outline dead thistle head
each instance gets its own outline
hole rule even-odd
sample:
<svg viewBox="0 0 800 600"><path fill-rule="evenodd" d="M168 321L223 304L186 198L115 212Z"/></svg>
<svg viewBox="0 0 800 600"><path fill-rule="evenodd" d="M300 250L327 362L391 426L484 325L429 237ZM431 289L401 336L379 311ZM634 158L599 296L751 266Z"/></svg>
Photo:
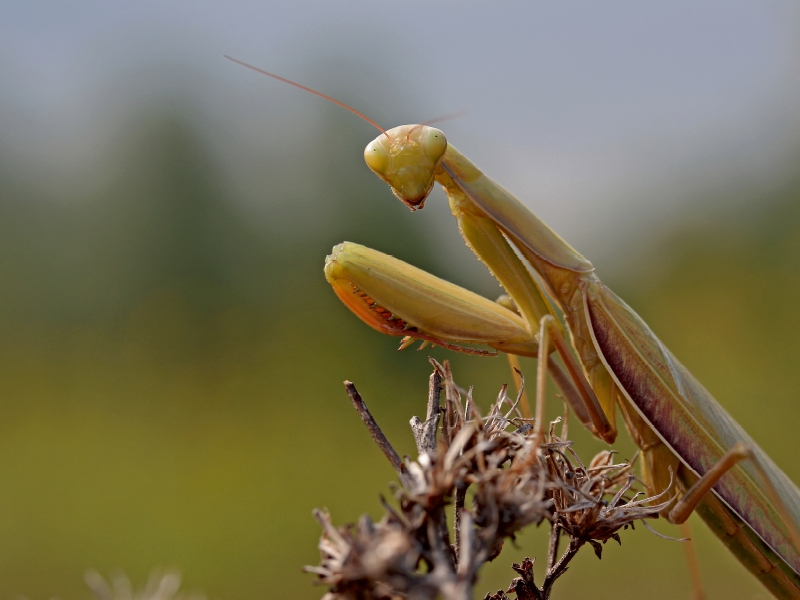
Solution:
<svg viewBox="0 0 800 600"><path fill-rule="evenodd" d="M639 520L655 518L667 503L650 505L661 496L639 499L640 494L630 492L634 483L629 462L614 463L611 451L600 452L586 467L566 439L566 426L558 437L553 422L538 444L531 421L520 414L504 387L486 416L481 415L472 398L472 391L464 391L454 383L448 364L440 365L432 360L435 368L431 383L426 421L415 418L410 422L419 452L418 460L400 459L373 419L354 386L347 384L350 397L374 438L399 473L400 484L395 489L398 509L384 502L386 514L377 525L365 516L357 524L336 529L325 512L314 512L323 529L320 566L305 569L319 576L319 582L330 587L325 599L471 598L479 567L498 556L505 541L530 524L551 523L552 530L547 572L541 589L533 583L532 560L513 567L522 576L511 583L520 598L548 599L552 585L581 546L590 543L600 557L602 544L611 538L619 542L619 531ZM559 558L558 554L559 537L567 537L567 548ZM448 523L445 507L454 506L453 523ZM440 405L440 390L445 389L445 401Z"/></svg>

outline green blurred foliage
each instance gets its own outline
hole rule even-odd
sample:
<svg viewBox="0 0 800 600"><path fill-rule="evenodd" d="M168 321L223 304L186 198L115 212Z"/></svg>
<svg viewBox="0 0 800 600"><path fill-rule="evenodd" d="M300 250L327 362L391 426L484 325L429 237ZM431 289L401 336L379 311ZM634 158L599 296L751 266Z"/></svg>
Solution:
<svg viewBox="0 0 800 600"><path fill-rule="evenodd" d="M336 148L343 136L337 121L320 131L321 157L269 177L315 180L333 217L307 237L299 227L280 237L234 202L234 188L221 177L201 137L185 119L156 109L119 136L106 185L91 197L38 198L9 172L0 174L0 384L5 409L0 430L0 597L85 596L81 575L86 568L123 568L138 581L155 565L178 565L185 571L185 588L198 587L214 598L286 595L314 597L320 594L300 572L301 564L316 562L317 527L310 509L327 505L339 519L354 519L366 509L378 513L378 498L392 474L351 410L341 382L346 378L355 380L403 451L414 448L405 424L425 399L429 367L423 353L396 353L396 343L364 327L338 302L322 276L323 259L335 242L356 238L432 269L435 263L422 235L400 203L372 201L387 189L349 166L361 162L359 149L352 160ZM495 362L470 359L478 376L504 370ZM285 203L268 189L263 189L264 203Z"/></svg>
<svg viewBox="0 0 800 600"><path fill-rule="evenodd" d="M202 589L211 598L320 597L300 566L315 563L318 529L310 509L327 506L338 524L355 520L363 511L380 516L379 495L394 476L349 406L341 381L354 380L400 452L414 452L406 421L423 410L429 370L425 353L395 351L396 343L363 326L339 304L322 277L323 258L334 243L347 239L373 246L443 275L459 277L439 262L420 225L360 163L362 141L336 116L325 122L315 138L319 145L303 164L265 165L263 202L285 216L294 198L279 196L269 181L311 180L326 208L321 215L305 210L283 224L261 220L237 203L235 188L219 171L198 130L176 110L157 109L132 121L101 166L104 185L85 198L66 188L57 198L44 197L14 173L0 171L0 389L3 400L0 448L0 597L85 597L81 574L88 568L121 568L139 582L154 565L181 567L187 589ZM611 275L616 287L796 481L800 471L792 462L800 375L800 319L794 309L800 286L800 194L796 185L766 198L757 212L682 227L649 252L653 268ZM596 599L642 595L659 599L687 595L688 577L681 546L639 530L623 534L623 548L609 547L602 563L585 551L560 585L564 597L591 592ZM745 597L761 590L695 522L711 597ZM486 406L509 376L504 361L455 355L436 349L431 355L452 360L459 383L476 386L476 397ZM522 535L519 548L509 547L487 572L479 589L497 589L511 580L510 562L545 553L543 532ZM573 427L577 449L587 461L601 445ZM624 457L634 453L629 442L620 447Z"/></svg>

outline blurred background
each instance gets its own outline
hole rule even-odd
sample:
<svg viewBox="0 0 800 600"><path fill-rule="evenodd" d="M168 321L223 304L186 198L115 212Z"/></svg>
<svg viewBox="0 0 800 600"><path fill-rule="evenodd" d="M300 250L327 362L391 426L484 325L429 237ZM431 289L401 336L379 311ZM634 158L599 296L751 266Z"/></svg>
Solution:
<svg viewBox="0 0 800 600"><path fill-rule="evenodd" d="M437 191L424 212L411 215L363 165L362 149L377 133L367 124L334 106L222 59L223 52L317 88L359 109L388 128L464 109L468 115L441 125L453 144L516 194L597 266L599 275L626 300L793 479L800 482L797 439L800 411L800 10L791 1L404 3L142 1L131 4L93 1L3 3L0 19L0 598L88 598L81 576L88 569L122 569L137 583L155 566L181 568L186 586L215 600L272 597L317 598L323 593L299 568L318 561L312 507L327 507L338 524L381 513L378 498L394 475L349 405L341 381L353 380L400 452L413 453L407 419L424 412L429 352L396 352L397 342L365 327L340 304L322 277L323 260L333 245L346 239L378 248L493 298L501 290L460 240L442 194ZM585 550L557 588L558 597L594 597L686 598L690 583L682 547L639 528L605 551L602 562ZM711 598L758 598L766 595L693 516L701 567ZM486 406L509 376L505 361L429 351L440 360L450 357L458 380ZM509 584L511 562L546 554L546 531L532 531L503 553L478 584L481 595ZM573 427L576 449L587 459L602 446ZM634 452L627 440L619 446L623 458Z"/></svg>

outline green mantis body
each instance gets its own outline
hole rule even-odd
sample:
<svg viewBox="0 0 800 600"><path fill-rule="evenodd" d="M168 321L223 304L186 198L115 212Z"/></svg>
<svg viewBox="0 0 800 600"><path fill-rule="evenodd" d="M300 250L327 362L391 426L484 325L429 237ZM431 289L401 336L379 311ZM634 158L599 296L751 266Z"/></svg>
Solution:
<svg viewBox="0 0 800 600"><path fill-rule="evenodd" d="M326 262L325 275L342 301L367 324L384 333L407 337L402 347L413 338L460 350L462 343L486 344L508 353L544 357L552 350L537 343L548 336L546 327L553 327L553 344L566 364L569 378L558 367L548 369L582 422L596 435L612 444L616 434L615 415L617 406L634 441L642 451L644 480L653 493L670 488L673 472L677 477L676 503L663 516L682 523L694 509L740 561L776 598L800 598L800 491L655 336L639 316L598 279L591 264L500 185L490 179L448 143L442 131L423 125L406 125L384 132L365 148L366 163L411 210L420 209L436 181L444 188L464 239L509 294L519 314L376 251L353 244L340 244ZM302 85L232 59L230 60L335 102L380 127L350 107ZM564 344L555 305L561 313L578 362ZM568 379L578 391L570 394Z"/></svg>
<svg viewBox="0 0 800 600"><path fill-rule="evenodd" d="M800 492L688 371L668 351L636 313L598 279L592 265L517 200L445 141L441 131L423 125L397 127L378 137L365 150L368 164L412 210L420 209L435 180L444 187L464 238L512 297L526 323L529 340L487 332L487 340L447 331L434 331L416 316L430 313L423 304L407 304L399 289L389 293L366 292L370 301L360 308L351 301L350 308L371 325L394 318L406 308L408 312L395 336L404 333L435 342L484 342L508 352L530 355L536 346L536 328L541 317L554 313L552 302L559 307L583 372L597 398L609 427L595 427L595 433L610 442L616 434L614 416L618 405L628 430L642 452L644 479L652 492L667 489L675 472L681 497L733 447L747 447L747 459L727 468L710 493L703 493L695 508L718 537L777 598L800 598L800 556L796 532L800 517ZM349 277L347 267L334 275L326 268L330 281L346 281L355 290L370 278ZM428 306L439 316L446 307L446 299ZM530 270L518 259L517 252L527 261ZM393 301L397 308L384 308Z"/></svg>

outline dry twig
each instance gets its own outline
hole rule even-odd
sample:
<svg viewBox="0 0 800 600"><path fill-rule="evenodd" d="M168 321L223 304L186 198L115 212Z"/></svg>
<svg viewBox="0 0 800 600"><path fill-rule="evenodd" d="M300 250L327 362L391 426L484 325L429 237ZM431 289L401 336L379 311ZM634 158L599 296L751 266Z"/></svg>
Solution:
<svg viewBox="0 0 800 600"><path fill-rule="evenodd" d="M520 575L512 581L508 590L484 598L498 600L507 598L506 593L515 593L519 600L547 600L553 585L582 546L589 543L600 557L604 543L611 538L620 543L619 532L638 520L655 519L668 502L654 504L662 495L639 499L640 494L629 494L634 480L629 463L613 464L613 452L600 452L586 468L572 449L571 443L554 435L555 422L537 446L531 421L524 419L507 395L505 385L487 415L482 417L470 395L455 384L447 361L443 366L431 359L435 371L431 377L426 420L411 419L411 427L419 453L417 461L401 460L370 414L353 384L345 383L350 397L376 442L399 474L401 483L396 492L398 509L385 502L386 515L377 524L364 515L357 525L334 528L327 513L314 511L323 529L320 566L304 568L319 577L318 581L330 588L323 600L387 600L391 599L432 600L439 597L449 600L470 600L480 567L500 554L505 540L513 538L523 527L548 521L552 525L547 567L541 587L534 582L533 561L528 558L511 567ZM454 506L453 533L451 537L445 509ZM559 556L558 543L563 535L567 540L564 552ZM445 404L440 406L440 388L445 389ZM468 489L472 500L467 509Z"/></svg>

